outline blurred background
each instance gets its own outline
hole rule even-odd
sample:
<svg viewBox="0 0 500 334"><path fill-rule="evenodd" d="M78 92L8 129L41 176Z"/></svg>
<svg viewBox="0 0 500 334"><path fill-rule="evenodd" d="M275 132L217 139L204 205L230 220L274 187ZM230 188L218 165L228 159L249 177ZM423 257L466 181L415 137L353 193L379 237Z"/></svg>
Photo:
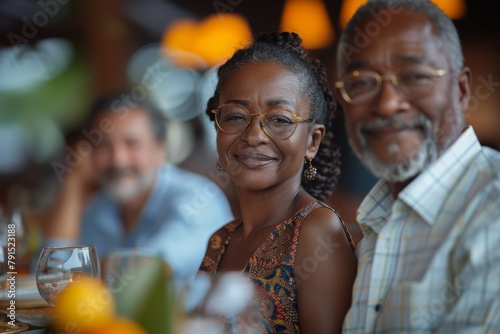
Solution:
<svg viewBox="0 0 500 334"><path fill-rule="evenodd" d="M29 219L35 222L51 203L57 191L65 167L85 152L71 151L65 141L73 132L78 132L94 98L126 87L133 98L151 98L164 115L169 127L168 150L169 161L213 178L215 173L214 129L204 115L204 107L213 90L215 82L214 69L236 49L248 43L259 33L274 30L295 30L303 37L305 45L327 64L333 77L336 38L355 8L366 1L354 0L207 0L203 1L171 0L0 0L0 207L21 209ZM494 1L478 0L435 0L454 21L461 35L467 65L473 69L473 96L467 116L468 122L473 125L483 144L500 149L500 61L500 22L493 7ZM343 163L341 181L338 189L329 201L344 217L348 223L353 223L357 205L375 181L354 157L346 143L342 117L338 118L337 140L343 151ZM234 195L230 187L219 182L232 201Z"/></svg>

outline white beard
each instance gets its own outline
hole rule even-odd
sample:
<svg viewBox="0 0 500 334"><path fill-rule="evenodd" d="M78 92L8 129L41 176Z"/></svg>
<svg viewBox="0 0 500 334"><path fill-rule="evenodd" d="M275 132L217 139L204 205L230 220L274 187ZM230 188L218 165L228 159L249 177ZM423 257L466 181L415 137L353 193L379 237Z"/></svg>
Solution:
<svg viewBox="0 0 500 334"><path fill-rule="evenodd" d="M154 171L138 177L131 182L131 180L124 180L120 179L114 180L105 180L103 183L103 189L106 193L106 194L119 203L125 203L131 200L144 192L152 183L154 179L155 172Z"/></svg>
<svg viewBox="0 0 500 334"><path fill-rule="evenodd" d="M357 134L362 147L360 152L349 137L349 141L356 155L374 175L388 182L403 182L419 174L438 158L438 147L432 131L432 124L430 120L423 115L414 120L408 121L404 121L396 117L388 119L377 119L373 122L361 124L357 129ZM425 136L424 140L420 145L417 152L407 161L401 159L400 151L401 149L397 143L392 143L388 145L387 150L398 160L390 164L383 164L378 160L369 146L365 133L362 129L367 128L374 129L385 125L390 125L396 128L413 127L417 125L423 127L425 132Z"/></svg>

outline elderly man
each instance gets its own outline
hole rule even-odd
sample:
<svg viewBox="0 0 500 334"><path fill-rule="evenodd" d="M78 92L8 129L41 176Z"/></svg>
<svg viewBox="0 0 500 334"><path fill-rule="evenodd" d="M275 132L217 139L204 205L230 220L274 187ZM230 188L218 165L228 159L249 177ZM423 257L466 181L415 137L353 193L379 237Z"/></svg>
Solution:
<svg viewBox="0 0 500 334"><path fill-rule="evenodd" d="M98 101L90 114L88 125L81 133L71 152L91 146L92 150L87 158L80 157L82 161L72 170L58 169L62 175L62 189L44 229L44 245L63 245L79 243L95 245L102 260L112 251L119 248L141 247L159 251L172 269L175 278L182 279L194 276L203 258L210 235L221 226L233 219L230 206L222 190L214 183L201 175L182 170L165 162L165 145L166 125L160 114L146 102L127 99L120 93Z"/></svg>
<svg viewBox="0 0 500 334"><path fill-rule="evenodd" d="M358 247L358 274L353 291L353 303L344 323L344 333L492 333L500 329L500 213L500 153L481 146L472 127L466 125L464 114L469 103L471 72L464 64L459 37L453 24L439 8L427 0L398 1L390 0L370 1L358 10L344 30L338 45L337 63L339 80L334 84L344 110L347 130L352 148L368 168L381 179L368 194L358 210L358 219L365 235Z"/></svg>

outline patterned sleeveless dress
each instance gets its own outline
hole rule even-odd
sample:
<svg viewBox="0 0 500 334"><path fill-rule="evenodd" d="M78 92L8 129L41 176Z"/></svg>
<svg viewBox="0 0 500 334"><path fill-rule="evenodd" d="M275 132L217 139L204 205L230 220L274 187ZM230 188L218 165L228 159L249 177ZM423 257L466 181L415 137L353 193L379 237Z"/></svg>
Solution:
<svg viewBox="0 0 500 334"><path fill-rule="evenodd" d="M253 310L258 312L259 316L257 324L253 324L252 332L261 333L300 333L296 289L296 281L294 273L294 266L298 241L302 223L306 216L314 210L321 207L330 209L338 215L349 243L354 252L355 246L347 227L335 210L320 201L308 204L287 220L277 225L261 246L256 251L249 260L244 269L245 273L253 283L255 296L252 305ZM199 270L208 272L213 278L217 272L218 266L231 239L232 233L242 225L241 221L234 221L227 224L211 236L207 251Z"/></svg>

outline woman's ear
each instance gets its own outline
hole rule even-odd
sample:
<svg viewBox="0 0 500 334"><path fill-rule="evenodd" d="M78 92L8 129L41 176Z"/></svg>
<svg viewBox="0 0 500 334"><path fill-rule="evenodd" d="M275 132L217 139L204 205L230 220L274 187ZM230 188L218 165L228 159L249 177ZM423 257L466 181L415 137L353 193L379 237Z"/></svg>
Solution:
<svg viewBox="0 0 500 334"><path fill-rule="evenodd" d="M325 136L326 130L325 126L322 124L315 124L311 130L308 141L306 155L307 159L313 159L315 156L317 152L321 142L324 136Z"/></svg>

